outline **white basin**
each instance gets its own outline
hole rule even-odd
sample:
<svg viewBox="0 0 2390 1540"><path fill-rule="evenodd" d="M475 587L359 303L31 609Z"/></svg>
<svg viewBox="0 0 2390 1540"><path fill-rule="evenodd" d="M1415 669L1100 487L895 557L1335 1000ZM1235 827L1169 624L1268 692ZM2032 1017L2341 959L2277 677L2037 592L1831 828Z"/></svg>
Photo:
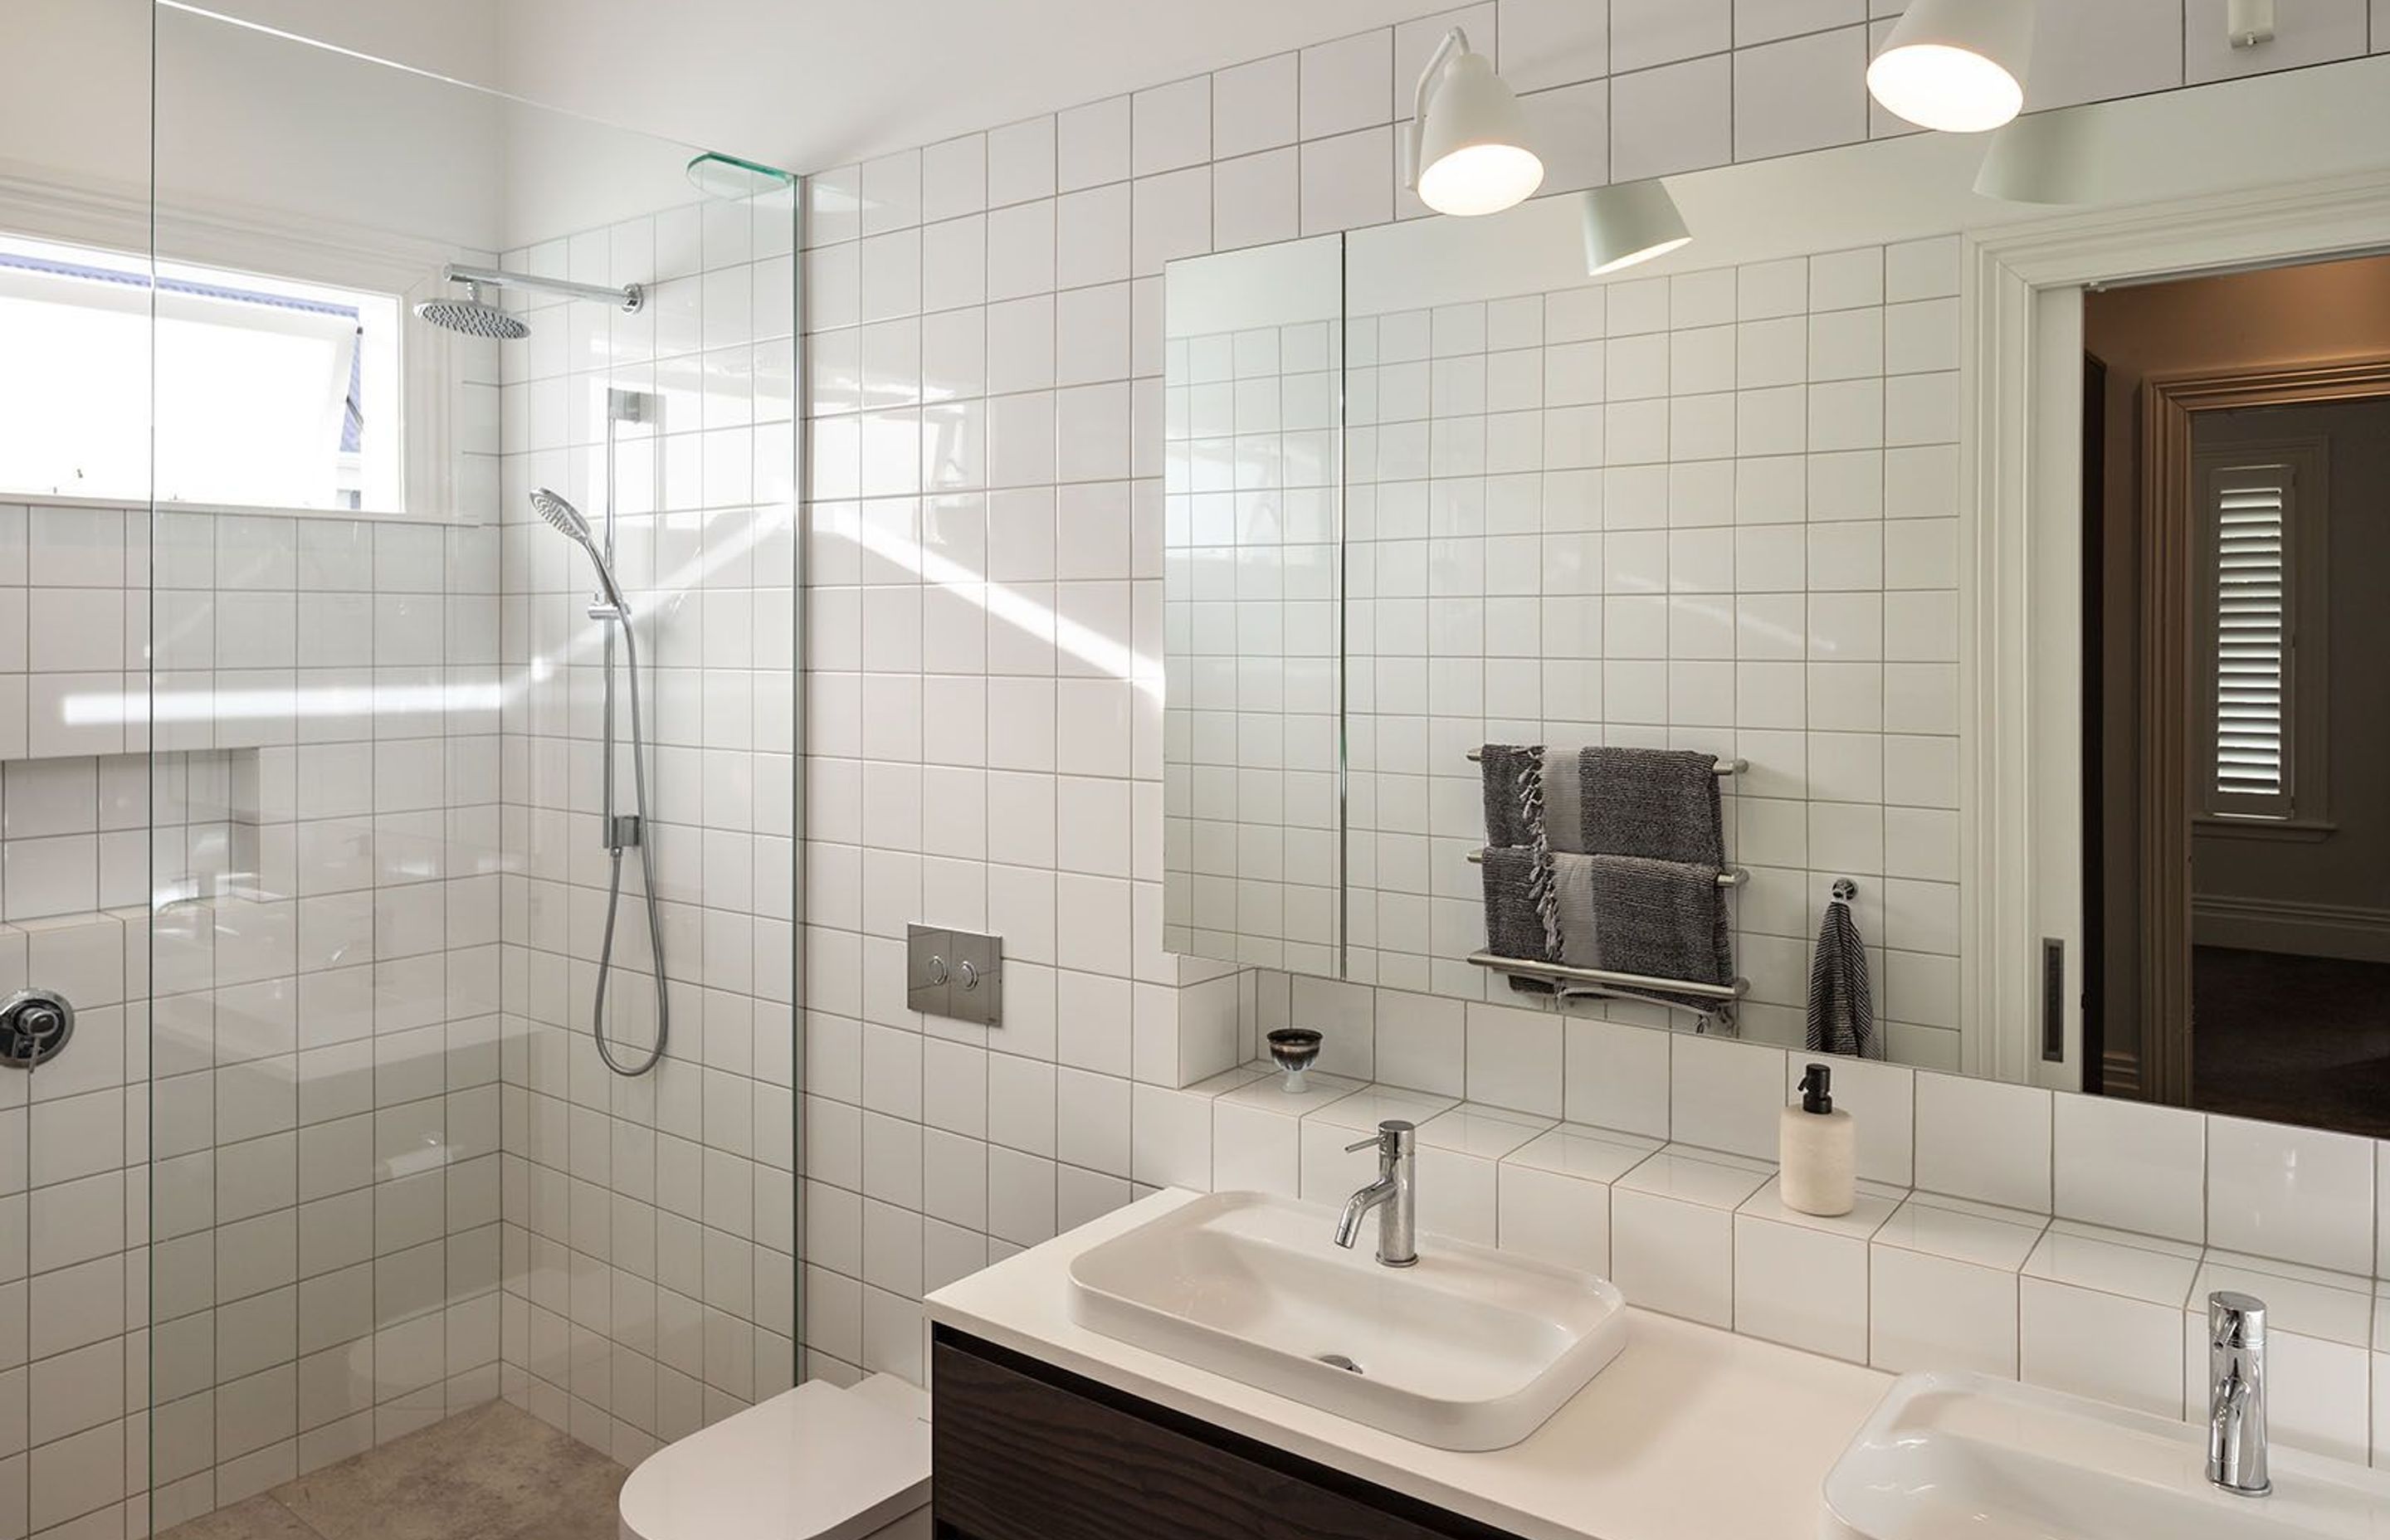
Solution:
<svg viewBox="0 0 2390 1540"><path fill-rule="evenodd" d="M2373 1540L2390 1532L2390 1479L2358 1466L2274 1446L2269 1460L2274 1491L2265 1497L2242 1497L2215 1489L2204 1480L2205 1430L2061 1392L1972 1374L1920 1372L1898 1380L1830 1474L1825 1484L1826 1540L1937 1540L1962 1534L1972 1540Z"/></svg>
<svg viewBox="0 0 2390 1540"><path fill-rule="evenodd" d="M1197 1197L1150 1222L1088 1249L1070 1264L1072 1319L1094 1331L1429 1445L1454 1450L1499 1449L1525 1438L1617 1355L1627 1338L1623 1300L1613 1284L1586 1273L1430 1236L1421 1238L1418 1264L1394 1270L1373 1261L1374 1214L1351 1251L1333 1246L1334 1210L1254 1193L1233 1192ZM1332 1367L1326 1355L1337 1355L1358 1367Z"/></svg>

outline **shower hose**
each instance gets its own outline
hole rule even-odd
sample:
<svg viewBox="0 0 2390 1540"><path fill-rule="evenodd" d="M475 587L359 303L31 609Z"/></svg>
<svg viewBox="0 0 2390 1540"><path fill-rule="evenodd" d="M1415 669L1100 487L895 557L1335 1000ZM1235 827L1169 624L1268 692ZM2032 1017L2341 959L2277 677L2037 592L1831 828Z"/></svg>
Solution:
<svg viewBox="0 0 2390 1540"><path fill-rule="evenodd" d="M619 618L627 665L635 794L638 822L636 843L642 866L656 983L656 1024L654 1041L636 1062L621 1059L608 1038L605 1008L612 970L617 921L622 892L624 847L612 826L612 808L606 809L611 869L606 918L593 1004L592 1027L597 1049L605 1065L617 1075L635 1078L653 1069L665 1052L669 1031L669 1001L662 964L664 948L655 874L645 759L644 727L640 699L638 655L633 626L626 611Z"/></svg>

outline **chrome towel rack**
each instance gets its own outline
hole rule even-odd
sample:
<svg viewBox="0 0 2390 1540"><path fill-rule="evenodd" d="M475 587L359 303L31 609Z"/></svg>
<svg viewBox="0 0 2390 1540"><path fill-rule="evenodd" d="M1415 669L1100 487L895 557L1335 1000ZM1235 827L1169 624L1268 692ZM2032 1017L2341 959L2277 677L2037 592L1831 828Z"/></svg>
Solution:
<svg viewBox="0 0 2390 1540"><path fill-rule="evenodd" d="M1724 984L1711 984L1576 967L1534 959L1510 958L1480 951L1467 958L1471 965L1497 972L1580 986L1590 992L1633 991L1621 996L1705 1015L1728 1010L1749 993L1749 982L1740 976ZM1705 1008L1687 1003L1648 998L1653 992L1719 1002L1717 1007Z"/></svg>
<svg viewBox="0 0 2390 1540"><path fill-rule="evenodd" d="M1740 775L1748 771L1750 762L1742 757L1729 760L1721 759L1715 762L1712 773L1721 776ZM1472 763L1482 763L1482 749L1471 749L1466 751L1466 758Z"/></svg>
<svg viewBox="0 0 2390 1540"><path fill-rule="evenodd" d="M1747 884L1750 879L1750 875L1747 869L1738 866L1721 872L1716 879L1716 885L1723 889L1734 889ZM1467 852L1467 859L1472 864L1483 865L1484 853L1483 848Z"/></svg>

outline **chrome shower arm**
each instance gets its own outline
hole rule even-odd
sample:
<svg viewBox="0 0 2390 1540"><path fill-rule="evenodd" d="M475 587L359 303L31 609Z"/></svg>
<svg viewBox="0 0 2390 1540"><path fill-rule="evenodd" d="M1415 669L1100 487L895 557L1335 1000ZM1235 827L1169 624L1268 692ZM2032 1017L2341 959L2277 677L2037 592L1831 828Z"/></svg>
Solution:
<svg viewBox="0 0 2390 1540"><path fill-rule="evenodd" d="M638 312L644 304L645 291L637 283L618 288L586 284L495 268L451 263L443 270L443 277L449 282L462 282L495 288L520 288L615 305L627 314Z"/></svg>

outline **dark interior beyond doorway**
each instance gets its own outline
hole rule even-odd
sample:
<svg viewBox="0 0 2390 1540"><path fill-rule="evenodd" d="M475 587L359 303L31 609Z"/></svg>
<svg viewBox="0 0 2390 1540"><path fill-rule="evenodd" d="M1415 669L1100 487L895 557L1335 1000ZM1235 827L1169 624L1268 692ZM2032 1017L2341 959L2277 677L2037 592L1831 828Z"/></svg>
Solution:
<svg viewBox="0 0 2390 1540"><path fill-rule="evenodd" d="M2194 948L2194 1105L2211 1112L2306 1124L2377 1137L2390 1136L2390 965L2209 946Z"/></svg>

